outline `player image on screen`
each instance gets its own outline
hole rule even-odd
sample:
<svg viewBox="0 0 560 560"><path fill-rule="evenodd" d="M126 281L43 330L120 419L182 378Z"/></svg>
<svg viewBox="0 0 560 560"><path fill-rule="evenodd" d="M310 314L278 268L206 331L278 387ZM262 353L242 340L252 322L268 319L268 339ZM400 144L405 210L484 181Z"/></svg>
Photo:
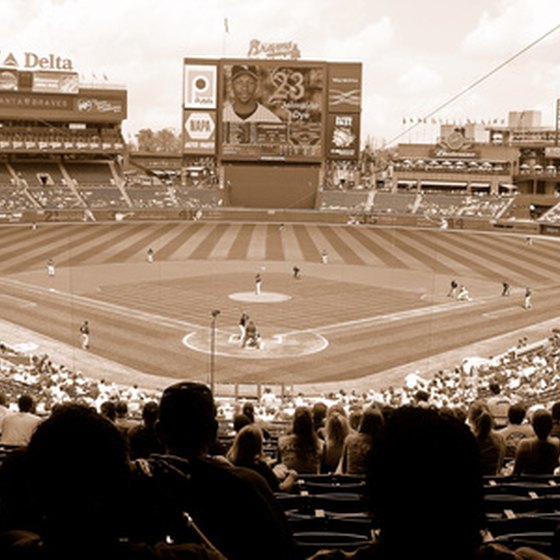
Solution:
<svg viewBox="0 0 560 560"><path fill-rule="evenodd" d="M231 73L231 88L233 99L224 104L222 119L225 122L235 122L239 123L252 122L260 122L279 123L283 121L274 113L258 101L260 81L256 66L240 64L238 65L233 65Z"/></svg>
<svg viewBox="0 0 560 560"><path fill-rule="evenodd" d="M272 157L299 160L318 160L321 156L324 113L326 67L321 63L310 63L300 64L290 61L275 61L257 62L240 60L222 65L221 128L221 138L220 149L222 157L247 159Z"/></svg>

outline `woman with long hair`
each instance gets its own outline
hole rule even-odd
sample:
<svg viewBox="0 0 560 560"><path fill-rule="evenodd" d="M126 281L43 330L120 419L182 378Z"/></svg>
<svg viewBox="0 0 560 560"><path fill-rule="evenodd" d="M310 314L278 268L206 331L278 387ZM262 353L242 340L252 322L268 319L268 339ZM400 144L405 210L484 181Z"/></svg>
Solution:
<svg viewBox="0 0 560 560"><path fill-rule="evenodd" d="M342 453L345 439L350 432L349 420L346 417L335 410L327 418L327 422L325 430L325 445L321 468L321 472L326 473L330 473L335 472L339 463Z"/></svg>
<svg viewBox="0 0 560 560"><path fill-rule="evenodd" d="M292 430L289 435L281 436L278 441L278 448L280 460L288 469L292 469L296 471L300 474L319 474L323 452L324 444L318 437L314 429L311 411L308 407L297 407L295 411L293 419Z"/></svg>
<svg viewBox="0 0 560 560"><path fill-rule="evenodd" d="M337 471L343 474L361 475L366 473L367 467L367 460L368 454L375 444L381 433L385 422L383 415L377 408L370 407L364 411L360 424L358 433L352 433L346 437Z"/></svg>
<svg viewBox="0 0 560 560"><path fill-rule="evenodd" d="M260 427L255 424L248 424L241 429L237 434L227 455L227 459L236 466L248 468L254 470L263 476L273 492L284 491L288 490L293 486L298 474L293 471L288 472L286 477L280 482L276 476L270 464L270 462L263 450L263 433Z"/></svg>

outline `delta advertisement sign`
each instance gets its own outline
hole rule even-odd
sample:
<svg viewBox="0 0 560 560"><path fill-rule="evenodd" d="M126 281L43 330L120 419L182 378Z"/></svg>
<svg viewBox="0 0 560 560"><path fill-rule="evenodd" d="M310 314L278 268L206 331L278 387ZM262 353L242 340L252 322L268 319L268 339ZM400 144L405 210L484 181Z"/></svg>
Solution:
<svg viewBox="0 0 560 560"><path fill-rule="evenodd" d="M74 69L72 60L55 54L50 53L46 55L42 55L32 52L25 52L16 56L13 52L7 52L0 50L0 67L11 68L18 68L28 70L44 70L73 71Z"/></svg>

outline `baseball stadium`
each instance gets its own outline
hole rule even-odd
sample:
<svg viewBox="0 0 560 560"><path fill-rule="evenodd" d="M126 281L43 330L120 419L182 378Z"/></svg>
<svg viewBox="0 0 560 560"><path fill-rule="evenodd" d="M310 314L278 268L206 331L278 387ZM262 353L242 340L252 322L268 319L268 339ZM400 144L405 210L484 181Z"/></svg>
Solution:
<svg viewBox="0 0 560 560"><path fill-rule="evenodd" d="M481 399L504 398L490 411L468 416L478 439L478 418L505 429L512 404L521 400L534 419L545 409L558 408L554 421L560 437L560 326L560 152L557 129L542 127L536 112L511 110L507 123L444 125L435 144L403 143L378 155L361 147L362 63L281 59L185 58L177 65L182 74L180 151L143 151L125 141L121 127L127 118L127 90L124 86L82 84L70 61L27 53L26 60L44 60L40 71L24 67L12 52L0 62L0 410L6 408L0 442L0 531L12 491L4 482L2 464L18 466L18 454L30 441L26 457L43 456L40 488L65 488L57 514L78 536L95 532L72 517L75 507L90 520L56 462L75 444L80 454L89 434L80 433L94 411L112 420L127 439L153 404L153 446L145 457L124 449L124 458L154 460L156 479L164 451L174 453L163 478L167 484L186 465L180 484L196 495L192 512L203 532L183 509L179 522L197 535L196 544L226 554L195 556L201 558L304 560L322 548L346 550L375 541L378 520L365 503L367 467L349 468L341 445L332 463L295 468L284 453L286 438L296 438L298 417L316 422L315 411L327 434L333 417L346 426L345 439L360 431L369 413L381 427L403 405L413 405L412 455L419 463L443 452L467 465L470 440L462 446L467 415ZM554 467L524 486L508 478L507 492L523 494L506 501L506 483L495 479L524 473L515 453L507 457L504 452L485 465L485 513L494 514L493 536L513 530L506 522L539 503L539 536L520 541L548 554L557 549L559 444ZM270 523L254 488L209 477L196 489L198 452L206 462L217 440L233 466L239 435L260 421L256 453L272 481L267 491L288 522ZM32 414L34 423L24 439L8 439L10 414ZM155 533L161 518L142 518L141 528L170 546L181 541L174 532ZM449 430L434 428L434 443L426 435L443 417L434 408L442 407L458 427L455 441L448 440ZM36 447L66 416L68 441ZM269 539L267 552L255 551L257 539L243 534L249 524ZM170 427L172 414L193 422L193 431ZM188 443L199 446L192 457L176 451ZM151 497L172 496L174 489L156 487ZM437 465L425 475L444 487ZM463 507L438 496L438 500L459 511ZM88 482L99 474L92 459ZM404 496L419 488L412 477ZM501 494L494 504L488 497L498 487ZM80 401L81 413L63 404ZM448 480L453 495L462 484Z"/></svg>
<svg viewBox="0 0 560 560"><path fill-rule="evenodd" d="M7 66L0 117L3 121L0 169L3 195L0 257L5 342L53 355L84 373L154 387L164 387L167 377L210 382L228 394L236 384L252 395L271 384L315 394L340 388L362 390L400 384L411 371L428 376L443 368L454 368L466 357L490 357L505 352L521 338L546 339L557 313L554 297L557 289L554 174L532 177L540 193L544 177L549 194L537 195L524 168L523 152L509 144L482 143L464 171L462 161L433 163L431 171L406 154L417 147L404 144L394 162L393 182L381 183L365 172L359 149L361 68L360 63L184 59L183 154L175 158L127 151L120 129L126 115L126 89L82 89L74 72L26 72ZM274 111L279 122L250 123L221 122L222 111L232 95L234 73L260 79L260 100ZM459 157L470 132L454 130L439 148L444 158ZM238 321L244 311L255 322L262 345L243 347ZM79 326L89 320L91 349L80 349ZM451 280L467 288L468 300L448 296ZM523 309L526 288L534 291L534 310ZM516 173L525 192L510 194ZM512 286L509 297L501 297L503 281ZM262 293L255 294L255 275L262 278ZM46 274L49 259L55 262L56 274ZM411 190L409 176L419 177L417 190Z"/></svg>

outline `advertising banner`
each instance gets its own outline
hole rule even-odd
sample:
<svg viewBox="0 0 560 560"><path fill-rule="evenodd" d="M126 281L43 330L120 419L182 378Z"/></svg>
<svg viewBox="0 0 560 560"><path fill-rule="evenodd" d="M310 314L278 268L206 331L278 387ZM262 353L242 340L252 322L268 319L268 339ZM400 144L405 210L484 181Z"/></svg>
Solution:
<svg viewBox="0 0 560 560"><path fill-rule="evenodd" d="M183 114L183 151L187 154L196 154L213 155L216 150L216 111L193 111L185 110Z"/></svg>
<svg viewBox="0 0 560 560"><path fill-rule="evenodd" d="M32 91L36 93L76 94L79 94L79 78L77 73L59 72L42 72L38 71L33 73L33 80Z"/></svg>
<svg viewBox="0 0 560 560"><path fill-rule="evenodd" d="M328 118L327 137L327 142L328 150L327 157L333 159L351 159L356 160L359 158L360 142L360 114L329 114Z"/></svg>
<svg viewBox="0 0 560 560"><path fill-rule="evenodd" d="M217 66L209 64L190 64L186 63L184 67L184 109L217 109Z"/></svg>
<svg viewBox="0 0 560 560"><path fill-rule="evenodd" d="M360 113L361 107L362 67L361 63L329 63L328 68L329 72L328 83L328 111L337 113L348 112Z"/></svg>
<svg viewBox="0 0 560 560"><path fill-rule="evenodd" d="M18 71L10 69L0 69L0 91L18 91Z"/></svg>
<svg viewBox="0 0 560 560"><path fill-rule="evenodd" d="M323 153L322 139L323 135L326 76L326 66L322 63L305 63L277 61L242 60L238 61L223 61L221 69L221 134L221 154L225 159L319 160Z"/></svg>
<svg viewBox="0 0 560 560"><path fill-rule="evenodd" d="M45 94L4 91L0 89L0 119L8 119L13 118L18 119L41 118L47 120L68 120L76 122L119 122L126 118L126 91L110 91L82 90L78 96L70 96L66 94Z"/></svg>

